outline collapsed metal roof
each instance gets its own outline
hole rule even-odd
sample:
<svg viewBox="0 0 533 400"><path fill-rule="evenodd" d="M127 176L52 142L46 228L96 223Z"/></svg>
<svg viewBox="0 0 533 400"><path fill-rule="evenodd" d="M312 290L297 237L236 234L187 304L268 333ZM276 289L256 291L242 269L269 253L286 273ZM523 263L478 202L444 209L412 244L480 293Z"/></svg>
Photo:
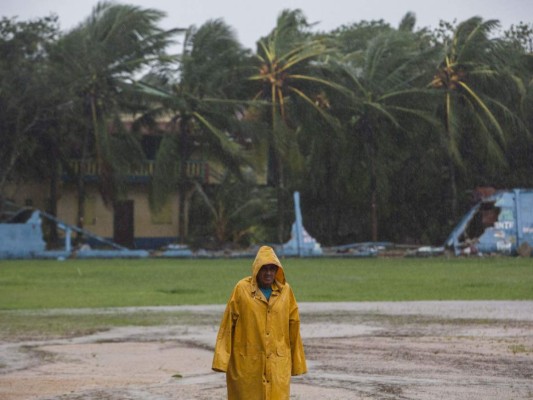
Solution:
<svg viewBox="0 0 533 400"><path fill-rule="evenodd" d="M501 191L483 198L473 207L464 216L453 230L446 241L445 246L453 250L456 255L467 254L486 254L531 255L531 250L533 246L533 189L515 189L506 191Z"/></svg>

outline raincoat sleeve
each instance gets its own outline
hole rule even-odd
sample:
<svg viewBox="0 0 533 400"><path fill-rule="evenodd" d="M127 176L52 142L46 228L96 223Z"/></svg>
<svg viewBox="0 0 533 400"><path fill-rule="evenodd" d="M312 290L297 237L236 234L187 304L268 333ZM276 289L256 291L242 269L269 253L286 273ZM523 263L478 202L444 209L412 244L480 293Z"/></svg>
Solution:
<svg viewBox="0 0 533 400"><path fill-rule="evenodd" d="M231 296L226 306L221 322L217 337L213 361L212 365L212 369L217 372L226 372L227 370L232 351L233 343L233 338L234 328L239 316L237 305L238 304L237 297L237 286L233 291Z"/></svg>
<svg viewBox="0 0 533 400"><path fill-rule="evenodd" d="M300 333L300 320L298 308L292 289L290 289L290 303L289 328L289 332L291 352L291 362L292 360L291 373L292 376L304 374L307 372L306 360L302 341Z"/></svg>

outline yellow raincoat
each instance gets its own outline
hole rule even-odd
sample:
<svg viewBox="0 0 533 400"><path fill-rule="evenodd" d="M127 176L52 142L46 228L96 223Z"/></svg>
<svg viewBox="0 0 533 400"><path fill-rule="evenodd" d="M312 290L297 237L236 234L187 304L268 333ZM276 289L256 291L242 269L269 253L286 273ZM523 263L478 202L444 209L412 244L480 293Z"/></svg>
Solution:
<svg viewBox="0 0 533 400"><path fill-rule="evenodd" d="M282 265L271 247L261 246L252 265L252 276L240 280L235 287L227 304L218 333L212 366L213 370L226 373L228 400L288 400L290 396L290 377L306 373L307 369L304 351L300 333L300 324L298 308L292 289L286 281ZM262 265L273 264L278 266L269 302L259 288L255 278Z"/></svg>

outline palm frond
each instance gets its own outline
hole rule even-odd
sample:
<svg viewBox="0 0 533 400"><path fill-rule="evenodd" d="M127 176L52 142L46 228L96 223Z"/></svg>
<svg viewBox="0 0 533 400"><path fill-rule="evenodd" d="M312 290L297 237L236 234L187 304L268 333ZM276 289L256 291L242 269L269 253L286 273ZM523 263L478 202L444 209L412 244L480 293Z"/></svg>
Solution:
<svg viewBox="0 0 533 400"><path fill-rule="evenodd" d="M371 110L375 111L377 113L376 114L392 123L395 127L399 128L401 126L399 122L396 117L392 114L388 108L383 105L379 103L373 102L366 102L365 105Z"/></svg>
<svg viewBox="0 0 533 400"><path fill-rule="evenodd" d="M500 137L500 140L505 141L505 135L502 128L501 128L500 124L491 111L483 101L467 84L463 82L459 82L460 86L467 91L470 97L477 105L482 111L485 116L490 120L496 131Z"/></svg>
<svg viewBox="0 0 533 400"><path fill-rule="evenodd" d="M470 59L484 57L484 52L491 47L492 42L489 38L490 32L497 27L500 23L496 20L483 21L480 17L473 17L460 24L457 31L457 35L462 39L462 43L458 49L456 61L461 62L467 61Z"/></svg>
<svg viewBox="0 0 533 400"><path fill-rule="evenodd" d="M291 86L288 90L296 94L308 104L316 111L322 116L322 117L330 126L335 128L338 127L338 122L332 115L316 104L316 102L314 101L302 91L296 88Z"/></svg>

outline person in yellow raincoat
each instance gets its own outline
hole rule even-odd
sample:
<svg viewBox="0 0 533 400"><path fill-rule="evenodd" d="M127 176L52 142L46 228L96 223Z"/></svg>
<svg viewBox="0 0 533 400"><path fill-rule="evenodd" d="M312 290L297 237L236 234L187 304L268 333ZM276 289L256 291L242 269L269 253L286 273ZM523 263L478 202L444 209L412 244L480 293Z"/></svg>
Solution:
<svg viewBox="0 0 533 400"><path fill-rule="evenodd" d="M303 345L300 334L300 321L297 303L291 287L286 281L283 267L273 249L267 246L261 246L252 265L252 275L239 281L234 288L225 310L217 337L212 367L213 371L226 372L228 400L288 400L290 396L290 380L292 376L306 373L307 369Z"/></svg>

